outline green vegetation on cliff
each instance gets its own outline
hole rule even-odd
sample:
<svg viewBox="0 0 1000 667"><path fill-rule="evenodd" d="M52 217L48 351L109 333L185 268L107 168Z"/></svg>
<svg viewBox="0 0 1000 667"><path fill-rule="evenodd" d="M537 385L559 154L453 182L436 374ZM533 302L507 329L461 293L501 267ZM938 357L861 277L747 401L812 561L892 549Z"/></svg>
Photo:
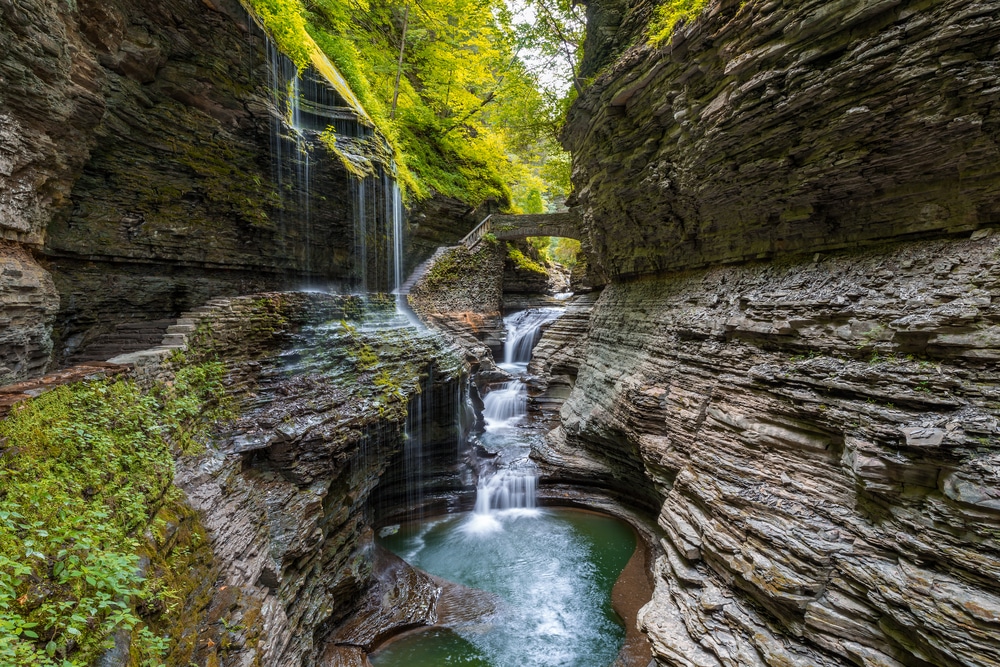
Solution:
<svg viewBox="0 0 1000 667"><path fill-rule="evenodd" d="M16 407L0 424L0 649L0 665L90 665L111 644L111 635L120 630L133 632L132 654L138 664L155 663L168 642L147 629L136 607L156 608L169 593L154 577L145 578L138 554L154 516L171 498L175 451L189 451L202 443L212 421L229 415L222 385L224 366L215 362L178 369L173 380L145 388L132 380L94 380L61 387Z"/></svg>
<svg viewBox="0 0 1000 667"><path fill-rule="evenodd" d="M541 43L540 31L516 24L506 5L498 0L430 0L411 4L400 0L246 0L283 49L301 68L312 62L317 48L335 64L367 113L393 146L400 177L410 194L422 199L434 191L476 205L494 198L516 211L545 209L542 202L562 198L568 188L568 160L554 138L569 98L544 92L536 74L530 71L520 54L526 45Z"/></svg>
<svg viewBox="0 0 1000 667"><path fill-rule="evenodd" d="M699 16L707 4L708 0L667 0L655 8L648 30L649 40L653 45L658 46L671 40L675 29L682 21L690 22Z"/></svg>
<svg viewBox="0 0 1000 667"><path fill-rule="evenodd" d="M547 275L547 270L543 265L527 256L519 249L510 243L507 243L507 256L518 269L534 273Z"/></svg>

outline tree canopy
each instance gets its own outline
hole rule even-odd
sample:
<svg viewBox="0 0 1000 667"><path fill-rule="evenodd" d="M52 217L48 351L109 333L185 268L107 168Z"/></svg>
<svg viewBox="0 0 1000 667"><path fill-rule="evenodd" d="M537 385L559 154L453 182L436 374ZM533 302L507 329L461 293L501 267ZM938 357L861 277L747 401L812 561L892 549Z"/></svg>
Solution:
<svg viewBox="0 0 1000 667"><path fill-rule="evenodd" d="M569 190L569 160L555 138L571 96L583 25L562 0L527 0L518 12L500 0L249 0L251 6L282 48L301 68L308 60L309 49L319 48L339 69L370 116L395 149L400 178L411 197L423 198L435 191L476 205L493 198L513 211L538 212L554 207ZM560 68L569 74L552 77Z"/></svg>

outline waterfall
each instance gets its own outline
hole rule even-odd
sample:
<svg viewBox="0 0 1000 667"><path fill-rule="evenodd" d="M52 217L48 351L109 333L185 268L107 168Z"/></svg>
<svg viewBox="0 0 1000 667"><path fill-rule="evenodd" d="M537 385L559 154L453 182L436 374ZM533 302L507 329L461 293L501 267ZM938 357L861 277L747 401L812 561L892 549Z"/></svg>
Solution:
<svg viewBox="0 0 1000 667"><path fill-rule="evenodd" d="M277 213L280 236L283 244L288 233L286 211L290 209L295 211L297 226L301 231L301 270L308 276L311 272L312 235L311 224L311 175L310 154L312 147L307 135L308 128L304 122L302 106L303 82L294 63L281 53L268 37L266 43L268 70L268 81L273 109L270 120L270 139L272 174L278 197ZM315 98L320 95L314 81L309 88Z"/></svg>
<svg viewBox="0 0 1000 667"><path fill-rule="evenodd" d="M355 288L362 293L373 292L398 294L403 280L404 228L405 216L401 191L397 182L390 172L379 167L378 174L359 178L352 186L354 250L354 272Z"/></svg>
<svg viewBox="0 0 1000 667"><path fill-rule="evenodd" d="M527 386L519 380L513 380L502 385L498 388L491 391L485 396L483 414L487 431L491 431L508 428L514 425L527 414Z"/></svg>
<svg viewBox="0 0 1000 667"><path fill-rule="evenodd" d="M424 490L423 459L423 428L425 416L422 393L418 393L415 397L411 399L407 408L404 448L404 466L407 512L407 520L412 521L422 521L423 517Z"/></svg>
<svg viewBox="0 0 1000 667"><path fill-rule="evenodd" d="M355 259L354 266L354 272L356 284L356 289L363 293L367 293L368 289L367 282L368 269L367 264L367 240L366 179L353 180L351 185L353 204L353 218L354 248L353 255Z"/></svg>
<svg viewBox="0 0 1000 667"><path fill-rule="evenodd" d="M391 208L390 217L392 224L393 272L394 283L392 292L397 296L397 307L401 298L405 298L400 294L403 277L403 208L401 191L396 180L386 174L386 178L388 192L387 197L388 202L387 206Z"/></svg>
<svg viewBox="0 0 1000 667"><path fill-rule="evenodd" d="M488 479L481 481L477 490L475 513L488 514L495 510L502 511L516 509L535 509L535 499L536 475L531 471L521 471L505 470L499 472Z"/></svg>
<svg viewBox="0 0 1000 667"><path fill-rule="evenodd" d="M542 328L559 317L565 312L563 308L548 307L546 308L533 308L511 314L504 318L504 322L506 329L506 337L504 345L504 361L500 367L513 372L523 371L530 360L533 348L541 336Z"/></svg>
<svg viewBox="0 0 1000 667"><path fill-rule="evenodd" d="M313 157L319 135L331 128L339 146L349 153L368 153L366 143L383 141L374 137L374 130L356 119L343 117L344 100L309 68L301 75L293 62L281 53L269 37L265 36L271 109L270 119L272 176L277 198L274 212L281 242L296 241L282 249L284 254L293 254L302 272L309 276L313 270ZM372 156L366 176L351 176L350 196L353 212L353 280L355 289L361 292L398 293L403 279L404 227L404 210L401 191L394 176L395 164L381 164Z"/></svg>
<svg viewBox="0 0 1000 667"><path fill-rule="evenodd" d="M497 515L515 510L520 513L535 511L537 473L527 457L530 450L519 427L527 415L527 385L520 379L514 379L499 386L486 394L483 400L483 417L485 424L483 442L496 450L496 461L480 469L476 495L475 510L465 529L472 533L487 533L502 529ZM544 326L557 318L565 311L561 308L548 307L530 309L514 313L504 318L507 334L504 346L504 362L499 366L509 372L524 373Z"/></svg>

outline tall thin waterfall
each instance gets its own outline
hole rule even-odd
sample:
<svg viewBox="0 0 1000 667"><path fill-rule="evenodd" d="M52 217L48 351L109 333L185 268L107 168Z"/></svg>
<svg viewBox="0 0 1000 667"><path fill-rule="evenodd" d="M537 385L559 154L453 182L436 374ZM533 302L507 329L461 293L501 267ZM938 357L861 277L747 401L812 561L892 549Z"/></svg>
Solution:
<svg viewBox="0 0 1000 667"><path fill-rule="evenodd" d="M352 186L354 245L354 272L356 289L362 292L398 293L403 279L404 220L405 216L400 187L392 175L380 168L378 174L358 179Z"/></svg>
<svg viewBox="0 0 1000 667"><path fill-rule="evenodd" d="M313 266L313 212L318 209L313 199L313 152L320 143L320 135L330 129L339 149L359 159L368 175L351 178L350 196L353 212L353 283L356 291L387 293L398 291L403 279L404 227L405 213L400 189L394 176L395 165L381 164L369 154L368 142L381 142L374 135L374 130L356 119L344 117L343 110L346 103L310 69L300 74L294 63L280 52L265 34L268 78L271 106L270 139L273 182L276 188L275 216L281 242L289 244L282 251L296 253L297 264L308 274Z"/></svg>
<svg viewBox="0 0 1000 667"><path fill-rule="evenodd" d="M368 272L367 193L367 179L359 179L352 182L353 211L354 251L355 266L354 266L356 285L357 289L363 293L368 293Z"/></svg>
<svg viewBox="0 0 1000 667"><path fill-rule="evenodd" d="M407 518L411 521L419 521L423 519L424 474L423 467L423 428L425 417L423 393L418 393L410 402L407 412L404 447L404 462L407 511Z"/></svg>
<svg viewBox="0 0 1000 667"><path fill-rule="evenodd" d="M273 109L270 122L271 135L270 140L272 173L278 196L277 216L282 243L289 232L287 213L294 210L297 229L301 230L302 255L300 265L306 274L312 269L311 173L310 154L312 147L309 137L310 128L304 119L302 104L305 86L294 63L281 53L269 38L267 38L268 81ZM316 85L313 81L309 88L314 97L320 95Z"/></svg>

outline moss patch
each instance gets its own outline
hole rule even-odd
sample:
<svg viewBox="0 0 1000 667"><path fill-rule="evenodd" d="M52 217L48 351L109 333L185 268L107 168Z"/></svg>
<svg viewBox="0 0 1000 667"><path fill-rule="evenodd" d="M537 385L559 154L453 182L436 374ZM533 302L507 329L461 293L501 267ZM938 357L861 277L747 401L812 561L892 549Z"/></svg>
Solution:
<svg viewBox="0 0 1000 667"><path fill-rule="evenodd" d="M517 269L543 275L547 275L547 270L542 264L530 258L512 244L507 243L507 256L513 263Z"/></svg>

